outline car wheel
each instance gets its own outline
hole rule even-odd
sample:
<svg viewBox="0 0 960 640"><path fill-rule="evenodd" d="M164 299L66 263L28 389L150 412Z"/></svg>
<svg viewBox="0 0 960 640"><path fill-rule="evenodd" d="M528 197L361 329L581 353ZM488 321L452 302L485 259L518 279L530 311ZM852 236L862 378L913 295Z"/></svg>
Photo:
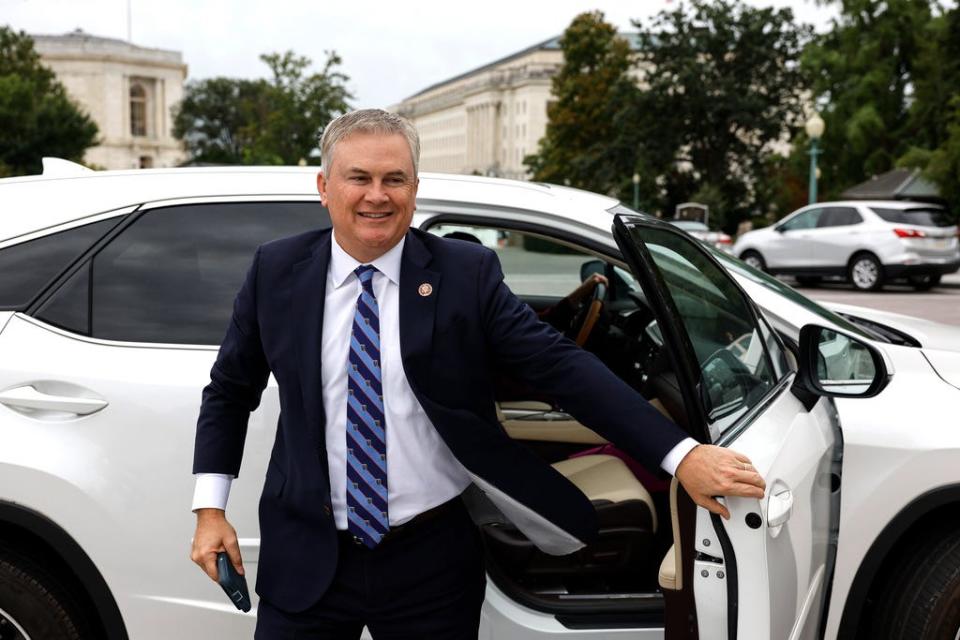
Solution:
<svg viewBox="0 0 960 640"><path fill-rule="evenodd" d="M913 286L916 290L923 291L929 290L940 283L941 279L941 274L936 274L934 275L926 275L910 276L908 279L909 284Z"/></svg>
<svg viewBox="0 0 960 640"><path fill-rule="evenodd" d="M934 532L916 541L894 567L879 595L875 608L874 633L870 636L879 639L953 640L960 636L960 530L937 527Z"/></svg>
<svg viewBox="0 0 960 640"><path fill-rule="evenodd" d="M818 276L796 276L796 280L799 285L807 287L814 287L820 284L822 280L822 278Z"/></svg>
<svg viewBox="0 0 960 640"><path fill-rule="evenodd" d="M757 251L749 250L741 254L740 259L744 261L748 265L754 268L762 271L766 271L766 265L762 256Z"/></svg>
<svg viewBox="0 0 960 640"><path fill-rule="evenodd" d="M853 284L856 289L864 291L872 291L879 290L883 284L883 271L882 266L877 258L871 254L862 253L854 257L849 266L848 275L849 281Z"/></svg>
<svg viewBox="0 0 960 640"><path fill-rule="evenodd" d="M80 616L68 593L55 578L28 558L0 548L0 640L79 640L84 637L81 630Z"/></svg>

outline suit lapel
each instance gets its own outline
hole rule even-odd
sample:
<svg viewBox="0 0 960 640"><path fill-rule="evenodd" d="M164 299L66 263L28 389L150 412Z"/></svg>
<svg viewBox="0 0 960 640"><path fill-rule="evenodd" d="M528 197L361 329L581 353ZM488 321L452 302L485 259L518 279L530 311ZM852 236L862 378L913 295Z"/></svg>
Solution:
<svg viewBox="0 0 960 640"><path fill-rule="evenodd" d="M318 442L322 444L325 421L322 397L321 361L325 292L330 255L331 234L327 233L319 242L310 257L294 265L293 307L296 326L296 336L295 347L298 351L301 389L309 429L315 429Z"/></svg>
<svg viewBox="0 0 960 640"><path fill-rule="evenodd" d="M406 238L402 256L399 289L400 342L402 359L409 379L412 373L410 365L417 361L418 356L429 354L431 348L436 309L441 279L440 273L427 269L433 256L415 233L408 232Z"/></svg>

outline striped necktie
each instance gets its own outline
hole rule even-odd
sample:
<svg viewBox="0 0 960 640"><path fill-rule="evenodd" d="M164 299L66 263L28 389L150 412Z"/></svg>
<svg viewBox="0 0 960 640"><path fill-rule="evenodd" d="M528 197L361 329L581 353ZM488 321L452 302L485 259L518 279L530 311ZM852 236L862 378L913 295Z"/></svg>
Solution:
<svg viewBox="0 0 960 640"><path fill-rule="evenodd" d="M372 278L377 269L370 265L362 265L354 271L362 285L353 321L348 366L348 395L346 435L347 453L347 487L348 531L370 548L374 548L389 529L387 498L387 472L385 426L380 356L379 317L378 305L372 286Z"/></svg>

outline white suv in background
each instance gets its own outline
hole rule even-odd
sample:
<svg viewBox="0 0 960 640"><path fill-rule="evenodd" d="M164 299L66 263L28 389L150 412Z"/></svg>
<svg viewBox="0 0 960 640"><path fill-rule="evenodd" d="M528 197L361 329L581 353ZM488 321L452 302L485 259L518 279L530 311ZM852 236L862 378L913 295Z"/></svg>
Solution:
<svg viewBox="0 0 960 640"><path fill-rule="evenodd" d="M740 237L733 248L733 253L754 267L776 274L793 275L802 284L814 284L824 277L844 277L859 290L878 290L888 281L905 278L917 289L928 289L939 283L942 275L956 272L960 266L960 249L958 245L958 229L951 214L943 208L932 204L902 201L844 201L813 204L800 209L772 226L749 232Z"/></svg>

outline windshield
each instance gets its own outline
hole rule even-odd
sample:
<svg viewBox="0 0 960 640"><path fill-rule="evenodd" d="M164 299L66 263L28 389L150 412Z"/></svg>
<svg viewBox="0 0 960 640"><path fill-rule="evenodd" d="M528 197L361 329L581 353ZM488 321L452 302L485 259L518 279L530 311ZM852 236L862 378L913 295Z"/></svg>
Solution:
<svg viewBox="0 0 960 640"><path fill-rule="evenodd" d="M713 256L721 262L726 270L746 278L771 290L821 317L839 328L870 340L878 339L876 335L867 333L841 316L823 307L814 301L804 296L791 287L771 276L747 265L735 257L708 246Z"/></svg>

